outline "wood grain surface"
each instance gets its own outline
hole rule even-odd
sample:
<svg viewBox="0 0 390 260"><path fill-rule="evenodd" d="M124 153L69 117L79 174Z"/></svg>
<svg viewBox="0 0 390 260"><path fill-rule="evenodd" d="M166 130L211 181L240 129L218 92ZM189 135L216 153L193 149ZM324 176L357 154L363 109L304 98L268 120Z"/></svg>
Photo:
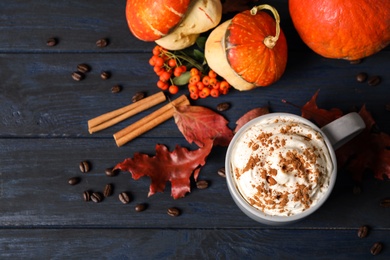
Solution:
<svg viewBox="0 0 390 260"><path fill-rule="evenodd" d="M150 95L159 91L156 85L157 78L148 63L154 43L145 43L133 37L127 27L125 16L126 0L40 1L2 0L0 6L0 259L231 259L300 259L304 258L335 259L369 259L372 244L379 241L385 246L378 258L388 259L390 255L390 208L379 207L380 200L390 196L390 182L377 180L370 171L365 175L359 195L353 192L355 186L350 173L340 169L334 191L323 207L307 219L291 225L279 227L266 226L255 222L242 213L230 197L225 180L216 173L223 166L226 147L214 147L198 177L211 183L206 190L199 190L192 182L192 192L182 199L171 199L169 182L164 192L148 197L150 179L133 180L128 172L114 177L105 176L104 171L138 152L154 155L156 144L166 144L172 151L177 144L196 150L194 144L188 144L172 119L120 148L115 145L113 134L158 108L162 104L95 134L88 134L87 120L131 103L132 96L140 91ZM190 102L215 110L219 102L229 102L232 108L221 113L229 122L229 127L234 128L236 120L252 108L268 106L272 112L286 112L300 114L299 108L283 103L282 98L302 107L319 89L318 106L327 109L337 107L347 112L366 106L383 132L390 133L390 112L384 108L390 104L390 52L388 48L364 60L359 64L351 64L347 61L322 58L310 50L302 43L293 26L288 13L288 0L270 2L280 13L289 48L287 69L282 78L272 86L245 92L233 91L219 99L210 98ZM105 199L100 203L84 202L82 196L84 190L102 191L106 183L114 184L114 195ZM358 72L382 76L381 84L374 87L355 81ZM79 63L86 63L92 68L84 80L77 82L70 77ZM133 200L125 206L118 200L118 194L123 191L129 192ZM362 225L370 225L369 237L361 239L357 235L357 229ZM87 159L93 167L89 173L80 173L79 163ZM178 207L183 213L177 217L171 217L165 212L172 206ZM81 177L81 183L72 187L66 182L73 176ZM97 48L96 41L102 38L110 40L106 48ZM137 203L148 203L145 212L136 212L134 208ZM49 37L56 37L59 41L55 47L45 46ZM103 70L111 72L112 78L103 81L99 76ZM111 87L117 84L122 86L122 92L111 94ZM177 96L188 92L183 88Z"/></svg>

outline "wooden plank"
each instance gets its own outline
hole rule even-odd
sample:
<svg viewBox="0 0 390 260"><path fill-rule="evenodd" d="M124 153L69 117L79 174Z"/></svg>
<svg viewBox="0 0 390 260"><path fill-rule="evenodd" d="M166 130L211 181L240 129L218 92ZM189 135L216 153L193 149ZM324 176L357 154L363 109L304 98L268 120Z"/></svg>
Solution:
<svg viewBox="0 0 390 260"><path fill-rule="evenodd" d="M380 241L385 245L390 243L390 237L387 230L371 230L369 236L363 239L357 238L357 228L352 229L334 230L267 229L237 229L233 230L217 229L184 229L180 230L172 229L94 229L37 229L27 230L23 229L7 230L2 230L3 235L0 239L0 257L18 259L22 258L47 259L77 258L120 259L255 259L265 258L280 259L304 259L308 258L325 259L366 259L371 257L370 248L376 242ZM375 259L388 259L388 248L384 247L383 251Z"/></svg>
<svg viewBox="0 0 390 260"><path fill-rule="evenodd" d="M66 136L91 137L86 129L88 119L129 104L132 96L140 90L150 94L160 91L156 86L157 77L148 63L151 54L80 54L32 54L28 55L0 54L0 75L3 81L0 87L0 136L22 136L26 137L35 136ZM209 98L191 102L195 105L201 105L214 109L219 102L231 102L232 108L222 113L231 122L230 127L235 127L234 122L243 114L253 108L263 106L270 106L271 111L300 113L299 109L281 102L282 98L300 106L306 103L316 91L320 89L318 105L326 110L337 106L347 112L354 106L359 108L364 104L373 115L381 129L390 133L390 123L385 106L389 102L387 70L386 64L390 58L390 52L382 52L369 58L357 65L352 65L345 61L324 59L312 53L291 52L287 69L281 80L269 87L243 92L233 90L227 95L217 99ZM357 73L364 71L371 75L380 75L383 81L379 86L371 87L366 83L358 83L355 78ZM84 80L77 82L71 78L71 74L79 63L87 63L93 68ZM168 122L146 136L160 137L173 135L178 136L175 126ZM150 112L146 112L94 136L107 137ZM102 70L109 70L113 74L111 79L104 81L99 77ZM116 84L123 85L123 91L117 94L111 94L111 87ZM184 86L179 94L189 94Z"/></svg>
<svg viewBox="0 0 390 260"><path fill-rule="evenodd" d="M73 227L138 228L244 228L263 227L244 215L233 202L226 187L226 180L218 175L217 170L224 165L225 148L216 148L209 157L206 166L202 169L199 179L207 179L211 184L207 190L197 190L192 183L192 193L181 199L174 200L170 197L169 184L164 193L159 193L147 198L150 182L149 178L143 178L137 181L132 180L128 172L116 177L106 177L103 171L137 152L141 152L153 155L156 143L166 144L172 150L176 144L186 145L184 138L142 138L125 147L116 148L112 139L60 138L14 138L0 140L0 154L1 162L0 179L1 183L0 212L0 227L7 228L28 227L32 228L45 227L56 227L69 228ZM352 228L365 224L388 229L388 209L379 207L379 202L387 193L390 183L374 180L371 176L365 180L362 195L353 195L354 184L348 175L340 171L336 187L329 200L317 213L303 221L289 227L319 228L323 227L342 228ZM86 190L101 191L107 182L115 185L115 195L98 204L83 202L82 193ZM134 199L130 205L123 205L117 197L120 191L130 191ZM83 160L89 160L92 164L92 172L85 174L81 173L77 165ZM182 210L182 215L174 219L166 214L167 208L175 206ZM149 203L149 209L139 214L134 209L136 203ZM75 186L68 185L67 180L74 176L82 177L82 182Z"/></svg>

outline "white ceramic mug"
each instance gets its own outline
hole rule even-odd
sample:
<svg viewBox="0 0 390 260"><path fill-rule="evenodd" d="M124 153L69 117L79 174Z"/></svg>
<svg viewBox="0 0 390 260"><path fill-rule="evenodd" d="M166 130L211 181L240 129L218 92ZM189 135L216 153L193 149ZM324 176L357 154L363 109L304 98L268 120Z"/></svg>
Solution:
<svg viewBox="0 0 390 260"><path fill-rule="evenodd" d="M365 124L359 114L355 113L350 113L332 122L320 129L315 124L304 118L293 114L285 113L270 113L252 120L244 125L234 136L227 150L225 165L227 182L229 191L234 201L243 212L251 218L263 224L276 225L286 224L295 222L315 212L328 198L335 184L337 172L337 163L335 154L335 150L356 136L365 128ZM289 183L283 183L280 185L277 180L295 180L291 183L299 183L291 174L297 175L296 170L291 170L291 173L279 169L277 173L273 170L272 182L265 181L265 177L266 173L259 173L266 170L262 169L264 161L260 167L255 165L260 163L259 156L271 164L275 165L275 160L280 160L288 150L291 143L295 142L290 132L283 142L288 143L278 155L268 160L270 151L265 148L256 155L248 155L252 153L248 147L253 146L254 140L259 140L264 144L275 142L275 140L268 140L268 142L261 136L255 136L268 126L275 130L264 130L269 132L268 136L273 136L272 131L283 132L285 126L299 125L310 131L314 131L317 138L310 134L306 137L300 131L293 129L299 140L306 140L309 146L318 141L323 143L323 148L310 148L312 151L323 150L326 155L320 155L316 157L326 163L328 168L326 183L321 186L321 192L310 192L316 195L315 200L310 198L311 204L297 213L293 213L295 206L292 207L292 211L286 211L288 215L281 215L278 213L265 213L263 204L255 203L253 198L259 198L261 192L250 197L247 190L261 190L264 195L264 188L272 199L276 197L271 194L283 194L273 187L288 187ZM268 198L269 204L265 206L272 211L272 204L279 203L278 207L282 208L281 199L279 195L271 202ZM249 173L246 172L248 167L237 167L236 164L249 165L253 165L253 170ZM284 192L283 204L292 196L293 192ZM262 181L255 189L254 179ZM277 129L269 122L277 122L279 129ZM297 203L302 207L306 204L303 200ZM304 169L301 167L300 172L309 172L312 170ZM248 180L251 183L246 186L241 183ZM253 140L248 141L249 136L254 136ZM249 156L253 156L258 159L246 158ZM298 147L294 153L303 149ZM302 176L303 180L309 177ZM305 146L297 142L299 146ZM246 173L244 177L240 173ZM310 189L317 185L311 185ZM288 202L293 205L295 202ZM312 165L318 165L317 162ZM280 161L276 162L280 165Z"/></svg>

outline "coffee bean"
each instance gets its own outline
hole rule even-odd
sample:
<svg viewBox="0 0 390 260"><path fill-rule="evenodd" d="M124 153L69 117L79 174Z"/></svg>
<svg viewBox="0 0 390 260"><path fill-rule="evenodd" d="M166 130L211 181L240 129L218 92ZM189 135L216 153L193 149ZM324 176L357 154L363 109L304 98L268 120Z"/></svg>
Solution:
<svg viewBox="0 0 390 260"><path fill-rule="evenodd" d="M108 44L108 40L105 38L101 38L103 39L99 39L96 43L96 46L100 48L106 47Z"/></svg>
<svg viewBox="0 0 390 260"><path fill-rule="evenodd" d="M351 59L350 64L359 64L363 61L360 59L356 59L358 60L352 60Z"/></svg>
<svg viewBox="0 0 390 260"><path fill-rule="evenodd" d="M145 97L145 93L143 92L137 92L132 98L132 102L134 103L144 98Z"/></svg>
<svg viewBox="0 0 390 260"><path fill-rule="evenodd" d="M368 77L367 73L363 72L361 72L357 74L356 79L358 82L362 82L366 81Z"/></svg>
<svg viewBox="0 0 390 260"><path fill-rule="evenodd" d="M112 195L113 193L113 185L111 184L106 184L104 189L103 191L103 195L104 197L108 197Z"/></svg>
<svg viewBox="0 0 390 260"><path fill-rule="evenodd" d="M390 198L385 198L380 201L380 206L383 207L387 208L390 207Z"/></svg>
<svg viewBox="0 0 390 260"><path fill-rule="evenodd" d="M383 244L381 242L378 242L374 243L370 250L371 254L373 255L377 255L381 252L383 248Z"/></svg>
<svg viewBox="0 0 390 260"><path fill-rule="evenodd" d="M52 37L48 39L46 43L48 45L46 46L52 47L56 45L57 45L58 41L57 38Z"/></svg>
<svg viewBox="0 0 390 260"><path fill-rule="evenodd" d="M76 81L80 81L84 79L85 78L85 74L83 74L83 73L79 71L76 71L72 73L72 78Z"/></svg>
<svg viewBox="0 0 390 260"><path fill-rule="evenodd" d="M83 196L84 201L88 202L89 201L91 200L91 192L89 191L84 191Z"/></svg>
<svg viewBox="0 0 390 260"><path fill-rule="evenodd" d="M111 92L114 93L119 93L122 89L123 88L119 85L115 85L111 88Z"/></svg>
<svg viewBox="0 0 390 260"><path fill-rule="evenodd" d="M369 231L369 227L366 225L361 226L358 230L358 236L359 238L363 238L367 237Z"/></svg>
<svg viewBox="0 0 390 260"><path fill-rule="evenodd" d="M379 76L375 75L376 76L371 76L368 80L368 84L371 86L376 86L380 84L381 82L381 78Z"/></svg>
<svg viewBox="0 0 390 260"><path fill-rule="evenodd" d="M175 207L170 207L172 208L168 208L167 213L169 215L173 217L176 217L180 215L181 213L179 209Z"/></svg>
<svg viewBox="0 0 390 260"><path fill-rule="evenodd" d="M90 71L91 70L89 65L82 63L84 64L78 64L77 66L77 70L82 73L86 73Z"/></svg>
<svg viewBox="0 0 390 260"><path fill-rule="evenodd" d="M135 206L135 211L140 212L144 211L147 207L148 206L144 203L140 203Z"/></svg>
<svg viewBox="0 0 390 260"><path fill-rule="evenodd" d="M204 180L199 180L201 181L197 181L196 184L197 188L200 189L206 189L209 185L208 181Z"/></svg>
<svg viewBox="0 0 390 260"><path fill-rule="evenodd" d="M111 73L107 71L102 71L100 75L103 80L106 80L110 78L111 77Z"/></svg>
<svg viewBox="0 0 390 260"><path fill-rule="evenodd" d="M385 110L390 111L390 103L386 104L385 105Z"/></svg>
<svg viewBox="0 0 390 260"><path fill-rule="evenodd" d="M68 184L73 185L79 184L78 183L82 180L78 177L73 177L68 179Z"/></svg>
<svg viewBox="0 0 390 260"><path fill-rule="evenodd" d="M129 195L125 192L121 192L118 197L119 197L119 200L124 204L128 204L131 200Z"/></svg>
<svg viewBox="0 0 390 260"><path fill-rule="evenodd" d="M108 168L105 170L105 174L110 177L112 177L118 175L118 174L120 170L118 169Z"/></svg>
<svg viewBox="0 0 390 260"><path fill-rule="evenodd" d="M217 108L217 110L221 112L224 111L228 110L230 108L230 104L226 102L222 102L224 103L219 103L216 108Z"/></svg>
<svg viewBox="0 0 390 260"><path fill-rule="evenodd" d="M80 170L82 173L86 173L89 172L91 167L90 168L90 163L87 161L83 161L81 162L80 162L79 166Z"/></svg>
<svg viewBox="0 0 390 260"><path fill-rule="evenodd" d="M101 193L97 192L93 192L91 195L91 200L96 203L98 203L102 201L103 199L103 197Z"/></svg>
<svg viewBox="0 0 390 260"><path fill-rule="evenodd" d="M226 174L225 167L223 167L219 169L217 173L218 173L218 175L225 178L226 176Z"/></svg>

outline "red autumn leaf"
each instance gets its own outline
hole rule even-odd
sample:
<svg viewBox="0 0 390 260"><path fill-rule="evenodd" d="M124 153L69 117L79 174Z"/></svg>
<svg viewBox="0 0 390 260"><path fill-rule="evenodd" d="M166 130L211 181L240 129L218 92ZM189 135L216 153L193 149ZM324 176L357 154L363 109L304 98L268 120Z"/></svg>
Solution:
<svg viewBox="0 0 390 260"><path fill-rule="evenodd" d="M311 99L311 100L306 103L301 110L302 112L302 117L304 117L310 120L314 121L321 127L342 116L343 112L339 109L335 108L328 110L318 108L316 101L319 93L319 89L317 91Z"/></svg>
<svg viewBox="0 0 390 260"><path fill-rule="evenodd" d="M214 140L214 145L228 146L233 136L231 129L227 127L228 122L223 116L207 108L200 106L180 106L176 108L174 115L175 122L187 141L190 143L194 142L196 144L200 147L203 147L205 143L209 140Z"/></svg>
<svg viewBox="0 0 390 260"><path fill-rule="evenodd" d="M213 142L211 140L205 142L203 147L193 151L190 151L184 147L176 146L175 150L169 152L168 148L164 145L156 144L156 155L152 157L141 153L135 153L133 157L126 159L122 162L117 164L115 168L124 171L128 171L131 173L134 180L138 180L140 177L147 176L151 178L151 183L148 196L150 196L158 192L163 192L167 181L171 181L171 194L174 199L177 199L185 196L187 192L190 192L190 178L193 173L194 175L194 179L197 179L200 169L206 162L206 158L209 154L213 146Z"/></svg>
<svg viewBox="0 0 390 260"><path fill-rule="evenodd" d="M359 113L366 125L366 129L360 134L352 140L341 147L336 152L339 168L344 168L351 173L354 180L357 181L361 181L364 173L367 170L371 170L374 174L375 178L383 180L385 175L390 179L390 136L385 133L372 130L375 125L375 122L370 113L367 111L365 106L363 106ZM323 126L332 121L342 116L341 110L335 108L330 110L321 109L317 107L316 102L318 95L318 90L310 101L302 108L302 116L315 121L319 126Z"/></svg>
<svg viewBox="0 0 390 260"><path fill-rule="evenodd" d="M373 127L375 127L375 122L370 113L367 111L365 106L363 106L359 113L363 119L366 125L366 129L356 138L355 138L340 148L336 152L339 166L344 167L350 172L352 173L354 180L361 181L364 173L367 169L372 171L377 179L383 180L385 175L390 179L390 136L387 134L382 132L372 131Z"/></svg>
<svg viewBox="0 0 390 260"><path fill-rule="evenodd" d="M236 122L236 127L234 131L235 133L244 125L251 120L262 115L268 114L269 112L269 111L268 107L264 107L262 108L256 108L249 111L239 118Z"/></svg>

